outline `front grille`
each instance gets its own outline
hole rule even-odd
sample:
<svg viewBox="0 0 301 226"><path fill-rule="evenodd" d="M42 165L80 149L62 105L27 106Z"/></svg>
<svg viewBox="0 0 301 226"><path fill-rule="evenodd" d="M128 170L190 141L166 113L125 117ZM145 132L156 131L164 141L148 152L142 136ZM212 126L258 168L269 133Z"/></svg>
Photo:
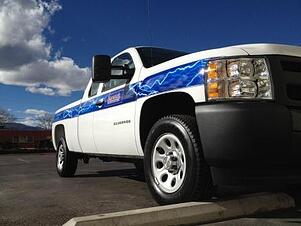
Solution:
<svg viewBox="0 0 301 226"><path fill-rule="evenodd" d="M297 85L289 84L287 86L287 94L290 99L295 100L301 100L301 85Z"/></svg>
<svg viewBox="0 0 301 226"><path fill-rule="evenodd" d="M281 61L281 64L283 71L292 72L301 72L301 64L300 62L288 61Z"/></svg>
<svg viewBox="0 0 301 226"><path fill-rule="evenodd" d="M299 57L278 55L271 55L267 57L269 61L272 74L275 101L280 104L287 106L293 109L297 109L301 108L301 58Z"/></svg>
<svg viewBox="0 0 301 226"><path fill-rule="evenodd" d="M294 81L296 82L300 82L301 80L301 65L300 58L295 58L295 60L291 61L293 60L287 61L289 60L281 61L281 64L283 72L289 73L293 73L295 76ZM287 95L289 99L294 100L300 101L301 99L301 85L299 84L292 84L288 83L287 86L286 91L287 89Z"/></svg>

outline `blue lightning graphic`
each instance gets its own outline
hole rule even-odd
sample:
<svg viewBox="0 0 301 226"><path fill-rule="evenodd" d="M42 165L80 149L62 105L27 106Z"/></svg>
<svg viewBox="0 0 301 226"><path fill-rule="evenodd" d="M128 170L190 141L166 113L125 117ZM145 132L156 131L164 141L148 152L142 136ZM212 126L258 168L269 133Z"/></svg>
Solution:
<svg viewBox="0 0 301 226"><path fill-rule="evenodd" d="M202 70L206 66L207 62L206 60L200 60L193 63L165 71L147 78L143 81L133 84L127 92L134 92L138 98L151 95L172 89L187 87L189 86L203 84L204 80Z"/></svg>
<svg viewBox="0 0 301 226"><path fill-rule="evenodd" d="M134 101L138 98L144 97L171 90L176 89L200 85L204 84L204 70L207 66L208 60L200 60L195 62L194 62L174 68L161 72L146 78L142 81L136 83L129 86L127 90L123 88L104 95L102 95L60 112L55 115L54 122L70 118L78 117L78 116L103 109ZM116 94L120 94L120 100L113 104L109 104L107 101L108 97ZM105 101L103 105L99 108L96 104L100 99L104 99Z"/></svg>

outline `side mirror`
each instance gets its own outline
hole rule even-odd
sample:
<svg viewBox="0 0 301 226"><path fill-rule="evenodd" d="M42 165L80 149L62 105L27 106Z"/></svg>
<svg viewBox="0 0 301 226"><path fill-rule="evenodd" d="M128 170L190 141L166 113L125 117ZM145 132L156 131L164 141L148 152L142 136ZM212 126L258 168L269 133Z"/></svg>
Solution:
<svg viewBox="0 0 301 226"><path fill-rule="evenodd" d="M131 69L127 66L129 65L118 66L112 65L111 70L112 68L111 72L112 78L117 79L128 79L132 78L133 74L134 76L134 71L136 70L132 69Z"/></svg>
<svg viewBox="0 0 301 226"><path fill-rule="evenodd" d="M93 82L106 82L110 80L111 76L111 68L112 68L111 64L111 60L110 56L104 55L96 55L93 57L92 64L92 78Z"/></svg>

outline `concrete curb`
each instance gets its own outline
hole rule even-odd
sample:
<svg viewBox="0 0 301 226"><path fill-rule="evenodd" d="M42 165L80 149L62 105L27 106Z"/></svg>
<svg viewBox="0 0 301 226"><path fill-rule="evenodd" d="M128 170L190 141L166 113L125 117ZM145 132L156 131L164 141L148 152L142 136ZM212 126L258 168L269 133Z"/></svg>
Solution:
<svg viewBox="0 0 301 226"><path fill-rule="evenodd" d="M281 209L291 208L295 207L295 202L293 198L284 193L256 193L239 197L236 199L213 202L192 202L169 205L133 210L112 213L73 218L64 224L64 226L75 226L97 225L114 226L118 225L122 226L129 225L175 225L196 224L200 224L214 222L265 212Z"/></svg>

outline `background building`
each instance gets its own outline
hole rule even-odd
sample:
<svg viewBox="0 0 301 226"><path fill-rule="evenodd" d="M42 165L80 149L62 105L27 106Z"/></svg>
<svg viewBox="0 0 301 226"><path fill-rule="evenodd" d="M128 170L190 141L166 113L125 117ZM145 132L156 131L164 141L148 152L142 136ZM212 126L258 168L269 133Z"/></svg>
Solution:
<svg viewBox="0 0 301 226"><path fill-rule="evenodd" d="M31 127L25 126L21 124L15 123L10 123L10 124L2 126L2 128L0 128L0 149L52 149L51 136L51 130L41 130L40 128L36 127Z"/></svg>

